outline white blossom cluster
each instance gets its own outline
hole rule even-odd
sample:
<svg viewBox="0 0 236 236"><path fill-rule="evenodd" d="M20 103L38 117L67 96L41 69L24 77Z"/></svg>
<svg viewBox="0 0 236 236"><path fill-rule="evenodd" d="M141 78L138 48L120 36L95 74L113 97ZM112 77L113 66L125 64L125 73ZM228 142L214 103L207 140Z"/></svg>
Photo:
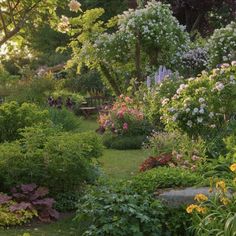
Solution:
<svg viewBox="0 0 236 236"><path fill-rule="evenodd" d="M181 84L177 90L175 95L170 99L163 98L161 101L162 109L162 121L168 124L166 125L175 123L175 125L188 132L196 132L194 133L208 132L208 129L213 129L220 126L225 122L227 122L224 117L229 117L235 113L233 103L235 98L236 82L236 61L232 61L231 66L228 64L223 64L221 68L215 69L209 74L204 71L200 77L188 79L185 84Z"/></svg>
<svg viewBox="0 0 236 236"><path fill-rule="evenodd" d="M219 29L215 30L214 34L211 36L207 43L207 46L209 54L209 59L208 64L209 68L213 68L219 64L226 62L229 62L233 60L236 60L236 22L232 22L224 28Z"/></svg>

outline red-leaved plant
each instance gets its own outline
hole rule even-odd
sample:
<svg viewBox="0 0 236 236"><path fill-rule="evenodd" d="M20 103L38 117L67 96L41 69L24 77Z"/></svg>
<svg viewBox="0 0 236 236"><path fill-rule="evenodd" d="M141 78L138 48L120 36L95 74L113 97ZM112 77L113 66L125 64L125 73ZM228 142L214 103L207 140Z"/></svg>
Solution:
<svg viewBox="0 0 236 236"><path fill-rule="evenodd" d="M47 188L43 187L39 187L35 184L34 183L30 184L22 184L15 187L11 190L12 194L12 199L16 201L17 203L16 205L12 206L12 211L17 210L29 208L27 209L34 209L37 211L39 219L44 222L49 222L53 219L57 219L59 218L59 214L54 208L53 210L53 205L56 201L52 198L49 198L45 197L49 192Z"/></svg>
<svg viewBox="0 0 236 236"><path fill-rule="evenodd" d="M141 171L139 172L143 172L159 166L163 166L168 164L173 161L172 158L172 154L165 154L161 155L157 157L150 157L145 160L140 166L139 170Z"/></svg>

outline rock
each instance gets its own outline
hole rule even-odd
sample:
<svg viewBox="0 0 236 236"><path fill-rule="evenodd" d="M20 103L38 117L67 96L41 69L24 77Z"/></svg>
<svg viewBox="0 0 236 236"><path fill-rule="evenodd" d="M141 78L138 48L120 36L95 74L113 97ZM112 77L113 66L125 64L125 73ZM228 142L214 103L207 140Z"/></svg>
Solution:
<svg viewBox="0 0 236 236"><path fill-rule="evenodd" d="M210 193L209 191L209 187L199 187L193 188L195 187L188 187L190 188L180 189L174 189L165 191L159 194L157 192L157 198L164 201L168 206L173 207L178 207L184 205L192 204L192 203L196 202L194 199L195 195L199 194L200 193L205 195L209 197L213 195L214 195L214 191Z"/></svg>

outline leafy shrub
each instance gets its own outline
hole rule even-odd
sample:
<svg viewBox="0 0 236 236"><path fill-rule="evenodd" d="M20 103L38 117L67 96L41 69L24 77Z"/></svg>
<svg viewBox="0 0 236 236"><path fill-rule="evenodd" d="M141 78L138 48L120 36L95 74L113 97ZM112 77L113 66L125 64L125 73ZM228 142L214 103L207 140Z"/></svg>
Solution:
<svg viewBox="0 0 236 236"><path fill-rule="evenodd" d="M98 175L93 159L99 157L102 152L102 146L100 138L96 135L92 133L69 133L57 132L53 130L37 128L31 128L22 133L23 138L18 141L0 145L0 179L3 180L2 184L5 189L8 189L15 185L28 182L47 187L51 190L53 194L60 192L72 191L82 186L85 181L93 181Z"/></svg>
<svg viewBox="0 0 236 236"><path fill-rule="evenodd" d="M46 196L49 192L47 188L43 187L39 187L35 184L22 184L15 187L11 189L13 199L17 202L12 209L17 210L19 210L25 207L36 211L37 212L37 216L41 221L46 222L50 222L52 218L53 219L58 219L59 215L59 214L54 208L53 210L53 205L56 201L52 198L46 198Z"/></svg>
<svg viewBox="0 0 236 236"><path fill-rule="evenodd" d="M236 22L232 22L224 28L218 29L216 29L212 36L210 38L207 43L208 52L209 54L208 65L211 69L222 63L229 62L233 60L236 60L236 45L235 40L236 42L236 36L235 32L236 28Z"/></svg>
<svg viewBox="0 0 236 236"><path fill-rule="evenodd" d="M12 197L10 197L4 194L0 193L0 227L5 227L10 226L21 225L33 219L33 217L37 216L37 211L31 208L29 207L31 206L26 205L19 208L15 208L18 203L12 200Z"/></svg>
<svg viewBox="0 0 236 236"><path fill-rule="evenodd" d="M236 110L236 105L235 101L236 95L236 63L232 62L232 67L225 63L221 68L215 69L209 73L203 72L201 76L189 79L177 89L176 94L163 105L162 110L163 115L162 120L167 126L169 129L176 128L186 133L191 137L201 136L205 139L210 139L216 135L220 130L224 130L229 121L232 117Z"/></svg>
<svg viewBox="0 0 236 236"><path fill-rule="evenodd" d="M103 144L108 148L120 150L136 149L140 149L141 148L143 143L146 139L146 136L141 135L137 136L117 136L113 134L109 134L109 133L103 135Z"/></svg>
<svg viewBox="0 0 236 236"><path fill-rule="evenodd" d="M53 123L54 124L60 127L65 131L75 131L79 129L80 125L80 121L78 117L75 114L68 110L63 108L64 109L60 109L50 108L49 111L49 117L50 119Z"/></svg>
<svg viewBox="0 0 236 236"><path fill-rule="evenodd" d="M48 114L46 110L40 110L36 105L28 103L24 103L20 105L16 102L10 102L8 103L3 103L0 107L0 131L1 129L0 138L0 142L9 141L15 140L20 137L19 131L23 128L28 127L42 123L46 123L48 122L47 118Z"/></svg>
<svg viewBox="0 0 236 236"><path fill-rule="evenodd" d="M150 157L145 160L140 166L139 170L142 172L152 169L156 167L167 165L169 163L171 163L172 159L172 155L170 154L165 154L165 155L163 154L162 156L154 157Z"/></svg>
<svg viewBox="0 0 236 236"><path fill-rule="evenodd" d="M162 226L161 222L164 214L163 209L159 201L153 199L150 195L144 194L136 194L127 190L119 191L104 187L98 187L89 191L83 198L79 200L78 209L76 219L79 222L90 222L90 225L83 235L110 235L162 235Z"/></svg>
<svg viewBox="0 0 236 236"><path fill-rule="evenodd" d="M11 90L10 96L7 99L10 101L16 101L20 103L20 104L26 102L30 103L34 103L38 105L45 105L47 100L48 95L55 89L55 82L52 78L48 77L44 77L46 78L33 78L32 80L28 80L24 81L20 80Z"/></svg>
<svg viewBox="0 0 236 236"><path fill-rule="evenodd" d="M189 170L184 170L180 168L158 167L160 168L155 168L145 172L140 173L132 178L129 184L130 187L136 192L140 192L147 191L147 192L152 194L153 193L158 189L163 188L183 187L192 186L200 183L203 179L199 174L194 172L190 172Z"/></svg>
<svg viewBox="0 0 236 236"><path fill-rule="evenodd" d="M74 211L76 208L78 200L79 197L77 193L73 192L67 192L65 193L61 193L57 194L55 198L56 202L54 206L55 206L55 210L56 209L60 212L65 212Z"/></svg>
<svg viewBox="0 0 236 236"><path fill-rule="evenodd" d="M196 204L192 204L188 206L186 210L191 216L193 223L190 229L197 235L209 236L218 235L234 235L236 231L236 224L235 226L236 218L235 214L236 210L236 200L235 193L236 189L235 180L231 180L230 188L231 190L231 196L229 196L229 189L226 184L224 180L220 180L218 179L214 186L215 192L214 196L209 198L206 196L200 193L195 196ZM230 166L231 172L236 172L236 162Z"/></svg>

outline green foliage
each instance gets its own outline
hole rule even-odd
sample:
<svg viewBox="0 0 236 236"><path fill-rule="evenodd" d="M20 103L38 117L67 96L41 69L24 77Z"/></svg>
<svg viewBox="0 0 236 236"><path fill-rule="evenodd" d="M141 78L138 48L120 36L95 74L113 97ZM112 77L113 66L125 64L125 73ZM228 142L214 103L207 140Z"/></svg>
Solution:
<svg viewBox="0 0 236 236"><path fill-rule="evenodd" d="M236 109L235 96L236 98L236 67L234 61L231 66L228 64L222 66L221 68L215 69L209 73L204 72L198 77L189 79L178 88L175 95L170 99L166 100L165 104L163 104L162 111L163 117L162 121L166 124L169 129L176 128L186 133L191 137L195 137L199 136L209 140L217 134L220 131L225 129Z"/></svg>
<svg viewBox="0 0 236 236"><path fill-rule="evenodd" d="M29 81L20 81L13 87L12 87L10 95L7 99L7 100L12 101L16 101L20 103L28 102L43 106L46 104L48 95L55 89L55 83L50 76L49 77L39 78L33 78Z"/></svg>
<svg viewBox="0 0 236 236"><path fill-rule="evenodd" d="M56 202L54 205L55 209L59 211L60 212L68 212L73 211L77 208L76 207L78 200L79 197L77 193L73 192L67 192L65 193L61 193L57 194L55 198Z"/></svg>
<svg viewBox="0 0 236 236"><path fill-rule="evenodd" d="M19 138L20 136L19 130L24 128L27 127L33 126L41 123L45 123L49 122L48 117L48 112L45 110L40 110L36 105L28 103L24 103L20 105L16 102L10 102L8 103L3 103L0 107L0 131L1 129L0 138L0 142L9 141L15 140Z"/></svg>
<svg viewBox="0 0 236 236"><path fill-rule="evenodd" d="M112 189L105 187L97 187L92 189L79 201L76 219L79 222L89 221L90 225L83 235L110 235L108 236L117 235L124 235L122 236L131 235L162 235L161 230L162 226L161 222L163 214L163 209L159 201L153 199L150 195L144 194L138 194L125 190L121 191Z"/></svg>
<svg viewBox="0 0 236 236"><path fill-rule="evenodd" d="M109 148L120 150L136 149L140 149L142 147L143 143L146 139L146 136L144 135L132 136L118 136L111 133L107 133L103 135L103 142L106 147Z"/></svg>
<svg viewBox="0 0 236 236"><path fill-rule="evenodd" d="M227 63L233 61L231 60L236 60L236 52L235 54L236 48L236 42L235 44L236 38L235 32L236 28L236 22L232 22L224 28L218 29L216 29L214 33L210 38L207 43L208 53L209 51L209 57L208 64L209 68L213 68L215 67L219 64L227 62Z"/></svg>
<svg viewBox="0 0 236 236"><path fill-rule="evenodd" d="M129 184L127 185L129 186L136 192L141 192L146 191L151 194L152 194L158 189L164 188L183 187L192 186L201 183L202 180L203 182L203 178L197 173L192 172L188 170L180 168L158 167L145 172L140 173L132 178Z"/></svg>
<svg viewBox="0 0 236 236"><path fill-rule="evenodd" d="M53 129L31 128L21 134L23 138L18 141L0 145L0 178L3 180L2 185L4 189L8 189L15 185L22 183L35 183L42 186L48 187L54 194L60 192L72 191L81 187L86 182L92 182L98 175L97 169L94 163L94 159L100 156L102 152L102 146L100 138L96 135L92 133L69 133L59 132Z"/></svg>
<svg viewBox="0 0 236 236"><path fill-rule="evenodd" d="M14 201L9 201L9 202L1 204L0 205L0 227L5 227L12 226L21 225L28 222L33 219L33 217L37 216L37 212L34 210L27 209L23 210L23 209L15 211L12 211L11 208L12 207L18 203Z"/></svg>
<svg viewBox="0 0 236 236"><path fill-rule="evenodd" d="M50 108L49 111L49 117L53 124L60 127L65 131L76 131L80 128L80 124L81 124L80 120L75 114L68 110L64 108L62 109Z"/></svg>

